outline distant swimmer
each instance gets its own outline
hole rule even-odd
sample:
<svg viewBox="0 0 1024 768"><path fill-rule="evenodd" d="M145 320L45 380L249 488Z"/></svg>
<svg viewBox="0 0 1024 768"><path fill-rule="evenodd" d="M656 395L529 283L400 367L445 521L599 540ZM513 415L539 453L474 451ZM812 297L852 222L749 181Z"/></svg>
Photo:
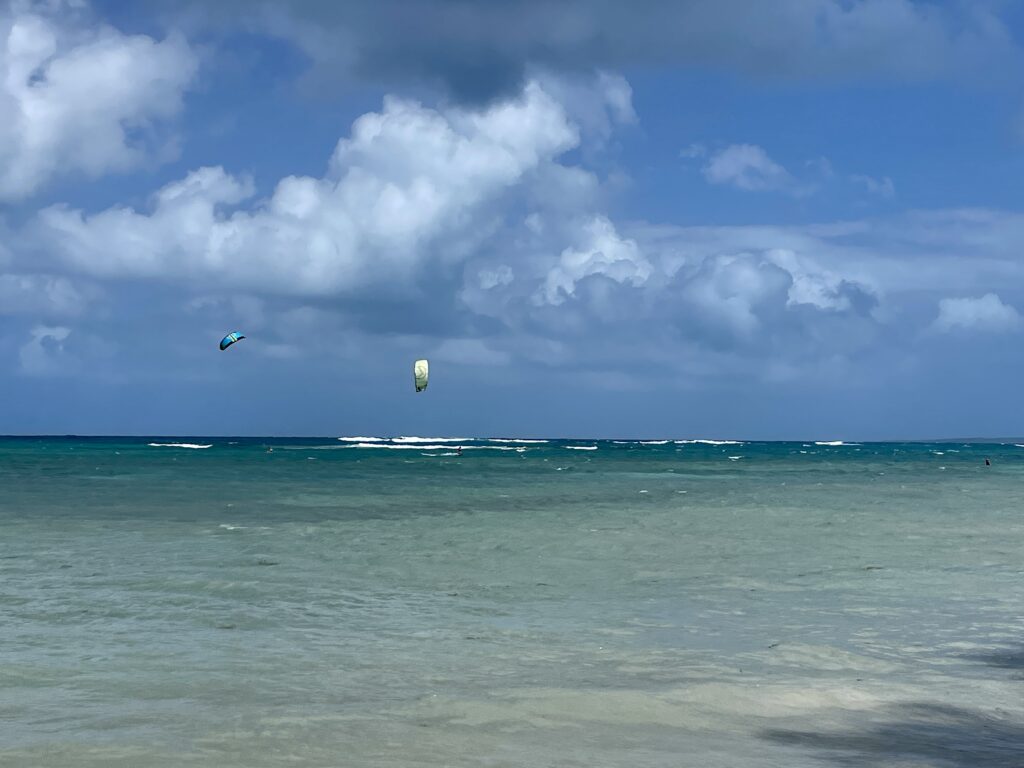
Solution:
<svg viewBox="0 0 1024 768"><path fill-rule="evenodd" d="M461 456L462 454L462 447L460 446L458 447L457 448L457 455Z"/></svg>
<svg viewBox="0 0 1024 768"><path fill-rule="evenodd" d="M987 466L991 466L990 461L987 457L985 460L985 465Z"/></svg>

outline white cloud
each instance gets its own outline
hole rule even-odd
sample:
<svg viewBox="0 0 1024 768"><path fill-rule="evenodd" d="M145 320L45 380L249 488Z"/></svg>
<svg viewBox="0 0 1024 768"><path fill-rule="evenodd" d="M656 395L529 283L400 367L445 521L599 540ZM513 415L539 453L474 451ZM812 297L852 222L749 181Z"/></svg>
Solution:
<svg viewBox="0 0 1024 768"><path fill-rule="evenodd" d="M513 281L514 277L514 273L510 266L503 264L493 269L483 269L478 272L479 287L484 290L489 290L501 286L507 285Z"/></svg>
<svg viewBox="0 0 1024 768"><path fill-rule="evenodd" d="M795 190L796 186L793 178L785 168L773 161L761 147L748 144L734 144L715 153L703 168L703 174L711 184L730 185L746 191L766 191Z"/></svg>
<svg viewBox="0 0 1024 768"><path fill-rule="evenodd" d="M668 273L708 257L726 253L777 251L793 251L803 260L813 259L814 270L827 270L841 278L864 285L879 294L938 294L934 301L955 291L982 294L1001 283L1024 285L1024 265L1019 256L1019 245L1024 235L1024 214L997 210L953 209L907 213L894 216L804 225L699 226L687 227L636 224L624 229L624 234L638 241L651 260L661 264ZM971 269L964 269L965 260L969 260Z"/></svg>
<svg viewBox="0 0 1024 768"><path fill-rule="evenodd" d="M1006 304L993 292L977 298L945 298L939 301L939 313L933 324L934 329L944 332L949 332L957 329L1000 332L1015 330L1021 327L1021 316L1013 306Z"/></svg>
<svg viewBox="0 0 1024 768"><path fill-rule="evenodd" d="M889 200L895 196L895 188L891 179L887 176L878 179L865 175L858 174L850 177L853 183L863 187L866 191L870 193Z"/></svg>
<svg viewBox="0 0 1024 768"><path fill-rule="evenodd" d="M738 336L750 337L759 327L758 309L767 303L780 307L784 304L792 282L791 276L782 268L765 259L749 254L717 256L706 260L695 275L685 283L685 294L707 317L723 323Z"/></svg>
<svg viewBox="0 0 1024 768"><path fill-rule="evenodd" d="M1024 217L994 212L960 211L803 226L677 227L615 222L601 213L601 184L596 175L559 159L580 144L582 131L547 83L532 82L515 98L480 108L429 108L416 102L389 98L380 111L362 116L339 143L324 177L287 177L264 199L255 199L254 183L218 168L202 168L156 192L148 209L114 208L92 215L58 206L44 210L16 245L18 252L58 258L88 275L153 278L155 294L169 281L216 291L217 300L193 302L194 318L222 330L223 316L261 324L265 354L299 354L289 341L313 329L357 355L383 333L415 334L419 348L450 362L498 366L515 359L546 366L684 366L702 375L809 370L827 360L832 371L842 368L845 356L867 349L887 322L890 336L914 334L931 321L934 303L954 286L968 294L1000 276L1024 280L1016 251ZM788 174L756 147L723 175L733 183L797 185ZM80 345L88 327L75 325L74 345ZM963 258L973 256L971 275L963 276ZM909 317L901 304L918 302Z"/></svg>
<svg viewBox="0 0 1024 768"><path fill-rule="evenodd" d="M48 316L78 315L85 309L88 299L67 277L33 274L0 274L0 315L29 314Z"/></svg>
<svg viewBox="0 0 1024 768"><path fill-rule="evenodd" d="M0 143L0 201L15 201L32 195L55 176L75 172L94 177L108 172L128 170L146 162L151 152L164 152L174 147L160 133L161 122L173 117L181 108L183 92L197 72L197 58L183 38L173 35L160 42L143 35L126 35L106 25L89 26L75 2L34 3L17 2L0 12Z"/></svg>
<svg viewBox="0 0 1024 768"><path fill-rule="evenodd" d="M555 76L540 74L535 78L545 83L545 90L562 105L584 136L599 144L606 142L617 127L636 123L638 119L632 103L632 89L627 80L620 75L607 72L600 72L592 76Z"/></svg>
<svg viewBox="0 0 1024 768"><path fill-rule="evenodd" d="M31 329L29 341L19 348L19 358L22 372L31 375L52 375L62 372L62 359L64 352L64 342L72 332L69 328L62 326L54 326L38 325Z"/></svg>
<svg viewBox="0 0 1024 768"><path fill-rule="evenodd" d="M827 157L822 156L809 160L805 163L807 167L824 179L831 179L835 174L833 166L830 160Z"/></svg>
<svg viewBox="0 0 1024 768"><path fill-rule="evenodd" d="M597 216L583 225L580 234L582 242L562 251L557 265L548 273L542 290L536 297L536 302L557 305L573 295L577 282L592 275L603 275L621 284L627 282L635 286L642 285L652 273L652 267L633 240L620 238L612 222L602 216Z"/></svg>
<svg viewBox="0 0 1024 768"><path fill-rule="evenodd" d="M774 249L766 252L766 258L772 263L787 271L791 277L792 283L788 291L787 305L810 305L820 310L835 311L846 311L859 308L854 306L855 300L871 302L873 292L869 287L859 285L848 277L822 267L809 258L787 249Z"/></svg>
<svg viewBox="0 0 1024 768"><path fill-rule="evenodd" d="M371 285L399 290L413 283L422 270L443 268L463 260L500 220L500 211L493 209L505 194L578 143L578 133L563 109L538 83L530 83L518 98L479 110L432 110L412 101L387 97L382 112L363 115L353 125L351 137L339 141L324 178L288 177L280 181L271 197L248 211L229 211L252 194L251 182L231 176L220 168L203 168L158 192L150 214L116 207L92 216L60 206L41 211L35 230L40 243L80 270L99 275L167 276L190 280L214 278L226 284L270 292L318 295L348 292Z"/></svg>

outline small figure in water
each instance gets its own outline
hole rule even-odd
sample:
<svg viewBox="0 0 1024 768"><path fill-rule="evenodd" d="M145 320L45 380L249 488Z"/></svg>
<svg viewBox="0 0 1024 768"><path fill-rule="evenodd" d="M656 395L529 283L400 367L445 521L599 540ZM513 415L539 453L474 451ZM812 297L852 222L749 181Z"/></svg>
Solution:
<svg viewBox="0 0 1024 768"><path fill-rule="evenodd" d="M990 461L987 457L985 460L985 464L986 466L990 466Z"/></svg>
<svg viewBox="0 0 1024 768"><path fill-rule="evenodd" d="M458 447L457 448L457 455L461 456L462 454L462 447L460 446Z"/></svg>

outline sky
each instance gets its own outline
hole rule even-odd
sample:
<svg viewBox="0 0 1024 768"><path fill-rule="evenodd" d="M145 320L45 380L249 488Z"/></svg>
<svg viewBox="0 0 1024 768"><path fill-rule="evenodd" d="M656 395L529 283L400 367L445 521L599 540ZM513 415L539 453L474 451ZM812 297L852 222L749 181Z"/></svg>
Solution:
<svg viewBox="0 0 1024 768"><path fill-rule="evenodd" d="M447 435L869 440L1024 435L1019 381L1024 377L1024 8L1007 0L652 0L642 2L402 0L365 2L0 0L0 434L281 435ZM414 393L411 363L422 356L432 363L429 389ZM223 353L217 342L231 330L248 337Z"/></svg>

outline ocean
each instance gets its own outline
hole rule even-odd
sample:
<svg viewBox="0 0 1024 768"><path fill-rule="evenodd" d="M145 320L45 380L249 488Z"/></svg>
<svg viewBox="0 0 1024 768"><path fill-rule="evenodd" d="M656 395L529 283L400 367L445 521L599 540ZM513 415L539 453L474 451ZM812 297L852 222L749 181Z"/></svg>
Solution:
<svg viewBox="0 0 1024 768"><path fill-rule="evenodd" d="M588 766L733 768L737 766L933 766L985 768L1024 766L1024 446L962 443L840 444L704 441L494 441L466 439L0 438L0 766Z"/></svg>

